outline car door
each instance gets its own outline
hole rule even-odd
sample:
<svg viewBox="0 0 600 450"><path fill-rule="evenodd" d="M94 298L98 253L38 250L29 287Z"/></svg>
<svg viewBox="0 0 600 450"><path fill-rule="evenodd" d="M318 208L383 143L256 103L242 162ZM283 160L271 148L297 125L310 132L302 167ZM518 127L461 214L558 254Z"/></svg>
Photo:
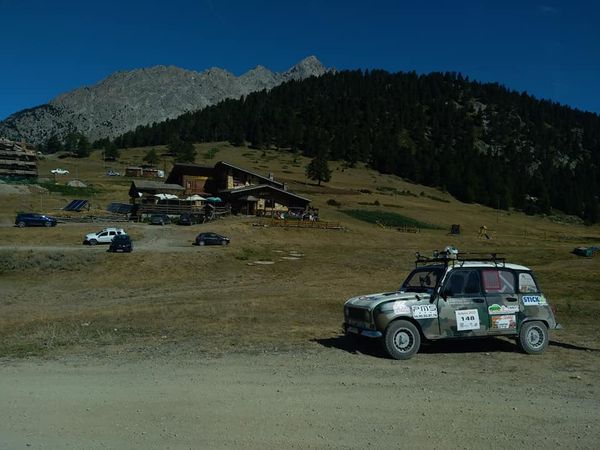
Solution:
<svg viewBox="0 0 600 450"><path fill-rule="evenodd" d="M108 239L108 231L107 233L106 231L99 234L97 239L99 243L102 243L109 242Z"/></svg>
<svg viewBox="0 0 600 450"><path fill-rule="evenodd" d="M482 269L482 278L489 318L489 334L495 335L510 334L515 334L517 327L517 319L520 308L516 291L516 278L514 272L510 270L501 268Z"/></svg>
<svg viewBox="0 0 600 450"><path fill-rule="evenodd" d="M447 277L442 288L442 297L438 302L440 329L440 335L445 336L465 337L486 335L488 330L488 315L486 302L481 287L481 276L478 268L459 268L451 271Z"/></svg>
<svg viewBox="0 0 600 450"><path fill-rule="evenodd" d="M112 241L116 235L116 232L114 231L110 231L108 235L107 240L108 243L112 242Z"/></svg>

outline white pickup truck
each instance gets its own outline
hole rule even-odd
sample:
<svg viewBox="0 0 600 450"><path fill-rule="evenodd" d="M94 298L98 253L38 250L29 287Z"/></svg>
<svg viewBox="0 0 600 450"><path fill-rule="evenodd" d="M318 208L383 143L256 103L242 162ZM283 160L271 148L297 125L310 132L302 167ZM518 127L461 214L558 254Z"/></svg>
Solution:
<svg viewBox="0 0 600 450"><path fill-rule="evenodd" d="M127 234L123 229L119 228L106 228L95 233L90 233L85 236L83 243L85 245L110 244L114 237L117 235Z"/></svg>

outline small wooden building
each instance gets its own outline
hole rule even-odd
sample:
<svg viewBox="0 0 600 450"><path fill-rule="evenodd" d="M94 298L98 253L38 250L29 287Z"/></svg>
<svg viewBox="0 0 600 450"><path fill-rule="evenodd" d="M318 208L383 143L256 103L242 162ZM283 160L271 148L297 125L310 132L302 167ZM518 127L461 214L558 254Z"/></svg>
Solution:
<svg viewBox="0 0 600 450"><path fill-rule="evenodd" d="M216 192L215 172L214 167L191 164L176 163L173 167L169 175L166 180L166 183L177 184L184 187L184 194L189 196L194 195L209 196Z"/></svg>
<svg viewBox="0 0 600 450"><path fill-rule="evenodd" d="M18 143L0 137L0 177L23 178L35 178L38 176L36 152L24 143Z"/></svg>
<svg viewBox="0 0 600 450"><path fill-rule="evenodd" d="M157 195L164 194L180 197L183 193L184 189L181 185L175 184L171 184L153 181L143 180L134 180L131 184L129 194L132 204L154 204L158 202L159 198Z"/></svg>

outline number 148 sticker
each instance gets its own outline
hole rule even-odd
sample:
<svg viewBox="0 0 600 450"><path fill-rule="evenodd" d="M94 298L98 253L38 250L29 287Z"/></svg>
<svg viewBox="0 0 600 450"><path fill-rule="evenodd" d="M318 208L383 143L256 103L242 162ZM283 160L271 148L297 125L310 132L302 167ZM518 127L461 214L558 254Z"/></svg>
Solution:
<svg viewBox="0 0 600 450"><path fill-rule="evenodd" d="M456 311L456 313L457 331L474 330L480 329L480 325L478 313L478 309L472 309L468 310L460 310Z"/></svg>

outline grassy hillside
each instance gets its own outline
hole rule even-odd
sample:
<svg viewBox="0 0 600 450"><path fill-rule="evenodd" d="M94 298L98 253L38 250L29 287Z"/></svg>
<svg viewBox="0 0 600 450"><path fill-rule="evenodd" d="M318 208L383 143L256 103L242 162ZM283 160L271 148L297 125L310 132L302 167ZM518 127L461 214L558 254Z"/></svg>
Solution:
<svg viewBox="0 0 600 450"><path fill-rule="evenodd" d="M512 261L533 267L549 299L558 306L558 320L567 325L564 336L580 344L596 342L600 336L597 315L600 311L597 275L600 271L600 257L585 259L569 253L574 247L600 242L600 226L556 223L546 218L496 210L474 204L464 204L435 189L408 183L395 176L381 175L364 167L348 168L332 162L332 181L320 187L305 181L304 168L308 161L298 155L234 147L221 143L197 145L199 164L214 164L221 159L264 174L271 172L291 190L311 198L322 220L340 222L345 230L285 229L252 226L255 219L237 216L202 225L153 227L145 224L126 224L135 241L135 251L129 255L107 254L104 248L82 247L81 242L84 233L105 226L96 224L62 224L53 229L18 229L11 226L16 210L26 208L51 213L75 196L53 193L2 194L0 216L0 355L21 355L76 351L110 351L186 348L220 352L241 348L286 348L337 335L342 318L342 303L351 295L395 289L413 266L414 251L425 254L452 244L462 251L503 252ZM71 171L60 182L78 178L92 185L97 191L89 197L95 209L102 209L111 201L128 202L129 178L104 176L106 169L97 151L87 160L48 158L40 162L40 174L59 166ZM436 227L411 233L353 218L345 210L361 210L376 213L398 214ZM231 236L233 242L226 248L198 248L190 245L195 235L208 229ZM124 165L140 163L147 149L124 150L121 162L109 166L124 173ZM492 238L484 241L477 236L480 225L486 225ZM461 224L462 234L454 237L448 234L451 224ZM171 161L166 157L161 166L169 170ZM302 254L298 259L288 259L290 252ZM272 265L255 264L268 259Z"/></svg>

